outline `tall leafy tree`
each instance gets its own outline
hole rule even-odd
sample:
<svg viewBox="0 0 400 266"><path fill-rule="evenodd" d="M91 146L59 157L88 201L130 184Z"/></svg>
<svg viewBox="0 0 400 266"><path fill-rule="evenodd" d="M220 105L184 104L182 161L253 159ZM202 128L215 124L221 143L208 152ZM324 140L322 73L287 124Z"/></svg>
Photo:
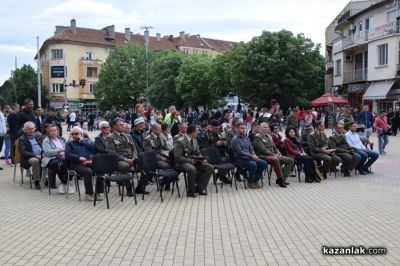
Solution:
<svg viewBox="0 0 400 266"><path fill-rule="evenodd" d="M147 93L147 97L152 105L158 108L166 108L171 105L174 105L181 109L183 103L180 95L177 91L177 78L179 74L179 70L182 64L185 55L180 52L176 50L168 50L157 54L152 62L151 67L151 78L152 82Z"/></svg>
<svg viewBox="0 0 400 266"><path fill-rule="evenodd" d="M97 89L95 93L96 98L99 100L100 108L105 109L113 105L120 107L125 107L136 104L145 98L146 82L146 55L145 48L135 45L126 45L114 49L103 65L99 75L99 80L96 86ZM149 60L151 60L152 54L149 50Z"/></svg>
<svg viewBox="0 0 400 266"><path fill-rule="evenodd" d="M212 59L204 55L193 54L195 55L185 57L182 63L177 80L177 91L181 96L186 106L197 107L199 106L210 107L215 105L217 101L214 94L210 91L210 74Z"/></svg>
<svg viewBox="0 0 400 266"><path fill-rule="evenodd" d="M12 76L5 82L1 88L0 93L3 104L9 104L13 102L16 102L23 105L25 99L28 98L32 99L36 105L38 103L37 76L37 72L32 66L24 64L21 68L19 68L12 72ZM42 107L47 106L48 100L48 91L46 87L42 85L41 91L41 95Z"/></svg>
<svg viewBox="0 0 400 266"><path fill-rule="evenodd" d="M316 45L302 34L295 36L289 31L284 30L277 32L268 32L264 31L261 36L253 38L250 42L237 47L233 51L234 55L231 61L231 77L232 87L238 89L238 93L242 96L244 101L255 104L259 106L264 106L268 105L271 99L276 98L283 106L304 105L308 104L310 100L320 95L323 91L323 82L324 60L320 53L320 46Z"/></svg>

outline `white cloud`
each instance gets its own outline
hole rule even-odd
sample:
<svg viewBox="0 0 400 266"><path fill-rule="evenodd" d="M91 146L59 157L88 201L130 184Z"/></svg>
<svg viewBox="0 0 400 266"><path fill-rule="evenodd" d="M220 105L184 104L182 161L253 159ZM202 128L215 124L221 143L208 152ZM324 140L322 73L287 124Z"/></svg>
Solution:
<svg viewBox="0 0 400 266"><path fill-rule="evenodd" d="M18 45L6 45L0 44L0 53L14 53L16 54L21 53L25 53L34 54L37 52L37 48L33 47Z"/></svg>

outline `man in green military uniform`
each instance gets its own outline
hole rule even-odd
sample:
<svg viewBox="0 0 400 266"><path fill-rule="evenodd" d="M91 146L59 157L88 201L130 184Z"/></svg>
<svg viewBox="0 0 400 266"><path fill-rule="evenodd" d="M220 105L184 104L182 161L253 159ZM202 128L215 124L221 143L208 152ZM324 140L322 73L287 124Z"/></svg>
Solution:
<svg viewBox="0 0 400 266"><path fill-rule="evenodd" d="M308 146L310 154L314 159L323 161L323 176L327 179L327 174L330 168L336 172L336 166L342 161L339 157L335 155L335 149L328 149L328 139L324 132L325 127L321 121L316 121L316 127L314 132L308 135L307 142L308 140Z"/></svg>
<svg viewBox="0 0 400 266"><path fill-rule="evenodd" d="M292 158L283 156L276 147L269 133L270 129L268 123L264 122L260 126L260 133L256 134L254 140L253 144L257 154L260 158L266 161L273 166L275 173L277 177L276 182L280 187L286 187L289 183L285 181L289 175L294 164L294 160ZM281 170L281 164L285 165Z"/></svg>
<svg viewBox="0 0 400 266"><path fill-rule="evenodd" d="M188 126L186 134L181 138L176 141L174 145L174 158L176 167L184 169L185 172L186 170L188 183L187 186L187 197L196 197L196 192L200 195L207 195L207 191L206 189L210 178L214 170L212 166L207 163L207 161L201 158L195 158L201 155L197 142L196 138L196 127L193 125Z"/></svg>
<svg viewBox="0 0 400 266"><path fill-rule="evenodd" d="M297 114L296 109L292 109L290 114L287 118L286 124L286 128L294 128L297 136L298 133L299 121Z"/></svg>
<svg viewBox="0 0 400 266"><path fill-rule="evenodd" d="M186 123L183 123L179 124L179 133L173 137L173 141L175 142L176 141L180 138L181 138L186 135L185 134L187 130L188 126Z"/></svg>
<svg viewBox="0 0 400 266"><path fill-rule="evenodd" d="M344 128L347 132L349 129L350 124L354 122L354 118L352 114L352 110L350 106L346 106L344 109L344 111L341 115L339 120L342 120L344 123Z"/></svg>
<svg viewBox="0 0 400 266"><path fill-rule="evenodd" d="M329 147L336 150L335 153L338 157L340 157L343 163L342 167L343 169L344 176L351 176L350 172L360 163L361 157L356 153L353 150L348 144L344 133L344 129L343 125L339 124L335 127L335 131L333 135L329 137Z"/></svg>
<svg viewBox="0 0 400 266"><path fill-rule="evenodd" d="M150 134L144 139L144 143L143 143L145 152L146 151L152 151L156 153L157 155L158 162L160 169L167 169L171 168L168 157L169 150L165 141L161 136L161 125L157 123L158 124L153 124L150 129Z"/></svg>
<svg viewBox="0 0 400 266"><path fill-rule="evenodd" d="M134 163L138 160L137 153L134 141L130 135L125 133L125 125L124 121L120 118L115 118L113 124L114 132L106 138L106 150L117 155L119 162L119 170L122 172L130 172L134 171ZM139 182L138 188L136 189L136 193L145 193L144 188L145 188L144 181L143 177ZM127 196L133 196L132 189L132 184L127 184Z"/></svg>

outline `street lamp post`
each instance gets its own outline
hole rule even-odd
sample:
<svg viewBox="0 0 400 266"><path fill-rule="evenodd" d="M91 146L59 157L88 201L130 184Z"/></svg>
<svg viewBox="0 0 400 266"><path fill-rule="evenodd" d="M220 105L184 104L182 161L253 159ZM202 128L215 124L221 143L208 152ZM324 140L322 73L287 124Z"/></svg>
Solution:
<svg viewBox="0 0 400 266"><path fill-rule="evenodd" d="M35 37L37 38L37 72L38 86L37 91L38 89L38 107L42 107L41 96L41 64L40 59L39 42L39 36Z"/></svg>
<svg viewBox="0 0 400 266"><path fill-rule="evenodd" d="M150 26L142 26L141 29L144 29L144 36L145 52L146 70L146 92L148 91L149 83L149 61L148 56L149 38L149 29L151 29L154 27Z"/></svg>

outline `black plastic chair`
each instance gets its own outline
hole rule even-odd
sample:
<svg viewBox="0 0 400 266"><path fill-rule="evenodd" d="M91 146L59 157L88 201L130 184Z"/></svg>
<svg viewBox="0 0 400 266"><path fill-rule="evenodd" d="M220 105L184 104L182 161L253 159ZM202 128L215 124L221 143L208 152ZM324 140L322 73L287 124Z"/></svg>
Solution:
<svg viewBox="0 0 400 266"><path fill-rule="evenodd" d="M242 173L243 177L244 188L247 189L247 186L245 181L246 177L247 169L240 165L241 164L235 163L234 151L233 153L232 149L228 149L228 153L230 162L236 167L236 170L233 177L236 190L238 190L237 185L236 174L238 174Z"/></svg>
<svg viewBox="0 0 400 266"><path fill-rule="evenodd" d="M79 178L78 173L70 168L70 165L68 160L66 160L67 170L68 175L67 184L67 188L69 188L70 182L70 181L72 178L74 179L76 192L78 192L78 197L80 202L81 200L80 190L79 183ZM67 200L69 195L68 191L67 190L66 197Z"/></svg>
<svg viewBox="0 0 400 266"><path fill-rule="evenodd" d="M213 176L213 181L216 189L216 193L218 193L218 188L216 174L215 170L217 170L217 174L221 171L227 172L229 177L231 177L231 172L234 171L235 167L233 164L229 163L221 163L221 157L220 153L218 149L214 147L207 147L209 148L204 148L200 151L202 155L207 157L208 161L208 163L212 165L214 167ZM225 183L221 182L221 190L222 188L224 184ZM231 186L232 188L232 184L231 182Z"/></svg>
<svg viewBox="0 0 400 266"><path fill-rule="evenodd" d="M160 194L161 202L163 202L163 198L162 194L164 186L168 181L172 181L172 187L171 194L173 196L175 184L176 186L179 199L180 197L180 193L178 184L179 178L178 179L179 173L173 169L169 169L163 170L159 169L159 167L156 153L151 151L146 151L138 154L139 160L140 168L144 174L151 174L156 178L157 186L159 190ZM143 196L144 198L144 193Z"/></svg>
<svg viewBox="0 0 400 266"><path fill-rule="evenodd" d="M122 184L121 202L123 202L124 192L124 184L127 182L132 181L133 188L132 189L134 194L135 204L137 204L137 202L134 185L133 174L118 174L118 169L119 169L117 156L114 154L98 154L93 156L92 160L93 164L93 170L96 177L96 182L103 182L107 205L107 209L109 209L109 205L108 192L106 184L110 185L111 182L117 182ZM94 206L96 206L97 196L96 198L97 192L97 184L95 187Z"/></svg>

